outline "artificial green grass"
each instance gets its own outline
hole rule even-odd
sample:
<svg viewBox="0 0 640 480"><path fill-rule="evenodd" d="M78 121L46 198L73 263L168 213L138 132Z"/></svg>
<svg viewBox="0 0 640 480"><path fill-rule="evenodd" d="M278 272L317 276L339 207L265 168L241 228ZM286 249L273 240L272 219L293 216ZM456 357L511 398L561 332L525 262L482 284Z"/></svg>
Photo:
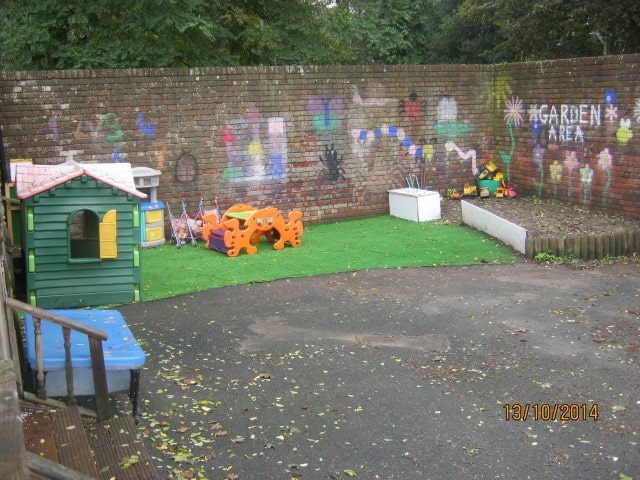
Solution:
<svg viewBox="0 0 640 480"><path fill-rule="evenodd" d="M204 242L199 241L195 247L187 243L179 249L173 243L144 250L142 256L142 301L165 298L207 289L287 278L371 269L425 266L448 266L484 263L511 263L517 258L513 251L484 234L468 228L439 221L419 223L388 216L376 216L362 219L323 224L305 225L300 247L294 249L287 244L283 250L276 251L265 239L258 245L258 253L250 256L244 250L235 258L204 248Z"/></svg>

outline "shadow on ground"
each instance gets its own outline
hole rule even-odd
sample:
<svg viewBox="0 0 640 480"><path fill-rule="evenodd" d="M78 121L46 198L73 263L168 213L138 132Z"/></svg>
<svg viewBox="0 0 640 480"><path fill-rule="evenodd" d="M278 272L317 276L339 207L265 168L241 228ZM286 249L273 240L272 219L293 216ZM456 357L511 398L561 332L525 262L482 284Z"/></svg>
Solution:
<svg viewBox="0 0 640 480"><path fill-rule="evenodd" d="M187 296L119 307L149 356L142 378L142 425L149 448L164 476L175 478L242 479L335 478L430 479L450 478L617 479L640 475L639 436L640 265L617 264L583 271L521 262L515 265L381 270L295 279L204 291Z"/></svg>

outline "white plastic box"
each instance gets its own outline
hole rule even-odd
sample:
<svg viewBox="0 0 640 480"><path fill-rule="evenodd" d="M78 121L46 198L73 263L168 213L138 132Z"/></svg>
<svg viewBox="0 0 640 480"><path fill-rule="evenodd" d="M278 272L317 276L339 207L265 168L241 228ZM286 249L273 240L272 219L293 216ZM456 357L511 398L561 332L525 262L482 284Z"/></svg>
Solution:
<svg viewBox="0 0 640 480"><path fill-rule="evenodd" d="M416 222L423 222L441 219L441 213L440 196L438 192L425 190L414 188L400 188L402 189L389 190L389 199L390 215Z"/></svg>

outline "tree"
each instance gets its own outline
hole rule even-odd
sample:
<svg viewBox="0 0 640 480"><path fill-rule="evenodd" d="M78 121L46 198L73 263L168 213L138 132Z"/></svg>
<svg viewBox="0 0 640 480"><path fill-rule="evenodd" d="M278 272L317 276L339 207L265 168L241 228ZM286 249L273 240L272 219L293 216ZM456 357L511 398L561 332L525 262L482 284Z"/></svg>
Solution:
<svg viewBox="0 0 640 480"><path fill-rule="evenodd" d="M420 12L420 2L409 0L341 0L333 10L342 13L344 19L348 19L347 30L351 36L356 52L362 63L384 63L389 64L410 63L408 55L412 52L412 43L416 37L412 35L413 28L416 24L416 17Z"/></svg>
<svg viewBox="0 0 640 480"><path fill-rule="evenodd" d="M496 35L495 27L480 24L458 14L464 0L340 0L331 14L343 13L341 18L349 20L340 24L341 31L349 35L355 52L352 57L360 58L362 63L413 64L454 63L485 63L495 60L495 55L487 55L486 51L494 46Z"/></svg>
<svg viewBox="0 0 640 480"><path fill-rule="evenodd" d="M477 24L493 26L498 34L495 44L485 49L484 55L501 55L505 60L514 61L535 60L597 55L611 53L622 54L640 51L640 4L634 0L609 0L605 2L598 0L540 0L521 2L510 0L464 0L460 13L464 17Z"/></svg>
<svg viewBox="0 0 640 480"><path fill-rule="evenodd" d="M2 69L6 70L25 69L62 69L184 66L228 61L220 47L230 34L212 20L221 12L222 3L203 0L109 0L90 2L82 0L4 0L0 20L0 41Z"/></svg>
<svg viewBox="0 0 640 480"><path fill-rule="evenodd" d="M127 68L153 67L380 63L385 64L490 63L640 52L640 3L634 0L398 0L186 0L4 0L0 5L0 70Z"/></svg>
<svg viewBox="0 0 640 480"><path fill-rule="evenodd" d="M237 65L283 65L343 63L343 49L338 37L332 38L325 27L327 20L327 9L320 3L308 0L236 0L226 4L225 14L220 18L221 24L232 34L226 46Z"/></svg>
<svg viewBox="0 0 640 480"><path fill-rule="evenodd" d="M341 63L342 46L329 36L323 27L325 7L311 0L107 0L86 2L82 0L5 0L0 6L0 69L5 70L38 69L75 69L206 66L315 63Z"/></svg>

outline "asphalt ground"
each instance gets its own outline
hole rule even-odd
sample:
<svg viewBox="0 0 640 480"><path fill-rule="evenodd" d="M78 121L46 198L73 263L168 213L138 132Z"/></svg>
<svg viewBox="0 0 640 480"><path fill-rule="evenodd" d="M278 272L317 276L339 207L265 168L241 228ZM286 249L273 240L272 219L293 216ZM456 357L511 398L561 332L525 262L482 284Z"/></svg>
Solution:
<svg viewBox="0 0 640 480"><path fill-rule="evenodd" d="M640 479L640 263L607 265L585 270L524 262L506 266L487 265L470 267L391 269L302 278L210 290L179 297L118 307L148 355L141 379L141 429L163 478L252 479L372 479Z"/></svg>

